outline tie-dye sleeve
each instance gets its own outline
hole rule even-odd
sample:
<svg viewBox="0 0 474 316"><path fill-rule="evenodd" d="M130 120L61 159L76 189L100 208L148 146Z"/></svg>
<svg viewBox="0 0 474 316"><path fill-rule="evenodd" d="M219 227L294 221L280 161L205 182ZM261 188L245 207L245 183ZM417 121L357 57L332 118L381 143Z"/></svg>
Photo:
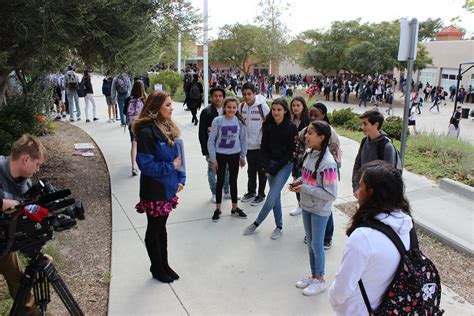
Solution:
<svg viewBox="0 0 474 316"><path fill-rule="evenodd" d="M318 169L317 178L317 184L313 185L308 184L302 185L301 191L314 197L321 200L330 201L334 201L337 196L337 184L338 180L337 171L337 166L333 159L332 163L321 164Z"/></svg>

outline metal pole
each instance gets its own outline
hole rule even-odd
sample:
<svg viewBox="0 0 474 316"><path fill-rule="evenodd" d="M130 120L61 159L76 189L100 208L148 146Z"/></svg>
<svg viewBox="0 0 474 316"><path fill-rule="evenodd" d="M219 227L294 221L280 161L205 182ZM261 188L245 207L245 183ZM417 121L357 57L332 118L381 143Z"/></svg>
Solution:
<svg viewBox="0 0 474 316"><path fill-rule="evenodd" d="M457 78L457 83L455 97L454 108L453 113L453 115L456 110L457 106L457 102L459 90L459 87L462 76L461 72L462 70L462 64L460 64Z"/></svg>
<svg viewBox="0 0 474 316"><path fill-rule="evenodd" d="M411 87L414 60L416 57L414 53L416 45L417 45L416 40L417 23L417 19L412 19L410 23L410 32L411 36L410 51L410 55L407 60L407 74L405 94L405 100L403 116L403 124L401 142L400 148L401 162L402 172L404 165L404 159L406 147L407 134L408 128L409 106L410 101Z"/></svg>
<svg viewBox="0 0 474 316"><path fill-rule="evenodd" d="M180 73L182 68L181 65L181 59L182 41L182 35L181 31L179 31L178 36L178 54L177 65L177 69L178 73Z"/></svg>
<svg viewBox="0 0 474 316"><path fill-rule="evenodd" d="M208 97L209 83L208 68L209 70L208 63L208 1L204 0L203 15L204 28L203 43L203 58L204 76L203 80L204 82L204 106L205 108L208 104Z"/></svg>

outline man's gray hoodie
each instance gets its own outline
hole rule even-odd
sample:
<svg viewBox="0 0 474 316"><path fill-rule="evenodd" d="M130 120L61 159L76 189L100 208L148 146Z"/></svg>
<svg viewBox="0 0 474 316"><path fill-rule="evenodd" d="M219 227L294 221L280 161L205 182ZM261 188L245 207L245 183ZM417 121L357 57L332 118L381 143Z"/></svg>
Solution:
<svg viewBox="0 0 474 316"><path fill-rule="evenodd" d="M326 151L317 169L316 178L312 176L315 169L315 165L320 153L318 150L313 150L307 154L302 167L302 175L299 179L302 181L301 190L301 196L300 203L302 210L322 216L329 216L332 211L332 203L336 200L337 194L337 184L338 180L337 169L337 165L328 148Z"/></svg>
<svg viewBox="0 0 474 316"><path fill-rule="evenodd" d="M264 97L260 95L257 95L254 103L250 106L245 103L239 109L241 113L245 120L247 135L247 140L248 150L260 149L262 138L262 127L263 121L262 116L259 110L259 105L261 106L264 117L270 112L269 108Z"/></svg>
<svg viewBox="0 0 474 316"><path fill-rule="evenodd" d="M378 145L380 141L383 141L386 136L385 134L381 133L379 137L373 140L366 136L366 140L359 150L353 168L352 178L352 182L353 192L355 192L359 185L359 176L358 174L360 169L365 163L376 160L381 160L378 156L377 151ZM391 141L386 143L384 150L383 160L395 167L396 161L396 152L394 147Z"/></svg>

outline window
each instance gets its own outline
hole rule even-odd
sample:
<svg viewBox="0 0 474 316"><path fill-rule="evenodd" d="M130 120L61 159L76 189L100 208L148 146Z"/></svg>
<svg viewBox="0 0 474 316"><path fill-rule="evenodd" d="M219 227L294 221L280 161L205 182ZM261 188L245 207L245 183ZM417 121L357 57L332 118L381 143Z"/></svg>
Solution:
<svg viewBox="0 0 474 316"><path fill-rule="evenodd" d="M442 79L448 79L448 74L442 74Z"/></svg>
<svg viewBox="0 0 474 316"><path fill-rule="evenodd" d="M456 80L456 75L449 75L449 79L452 80Z"/></svg>

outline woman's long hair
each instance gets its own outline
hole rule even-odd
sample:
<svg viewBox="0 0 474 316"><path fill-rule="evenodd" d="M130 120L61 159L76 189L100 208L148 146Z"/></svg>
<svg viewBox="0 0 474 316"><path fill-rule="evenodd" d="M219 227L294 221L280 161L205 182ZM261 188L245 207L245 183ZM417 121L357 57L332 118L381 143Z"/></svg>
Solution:
<svg viewBox="0 0 474 316"><path fill-rule="evenodd" d="M305 99L301 96L297 96L293 98L290 104L290 109L292 118L295 119L295 115L292 108L293 102L298 101L303 105L303 110L299 118L302 122L309 121L309 110Z"/></svg>
<svg viewBox="0 0 474 316"><path fill-rule="evenodd" d="M131 91L131 96L132 96L137 99L141 97L142 98L145 100L147 97L147 93L146 95L144 84L142 80L135 80Z"/></svg>
<svg viewBox="0 0 474 316"><path fill-rule="evenodd" d="M242 124L242 125L246 126L245 120L242 115L239 111L239 105L240 103L238 99L234 97L226 97L223 103L223 114L225 117L226 113L226 105L229 103L233 102L236 104L237 108L235 115L237 118Z"/></svg>
<svg viewBox="0 0 474 316"><path fill-rule="evenodd" d="M375 216L381 213L389 213L400 210L406 214L411 215L409 203L404 194L404 185L402 177L399 171L384 161L376 160L367 163L359 170L360 177L365 184L366 190L369 194L368 198L359 207L351 219L350 224L345 233L349 236L355 229L364 224L375 220Z"/></svg>
<svg viewBox="0 0 474 316"><path fill-rule="evenodd" d="M274 100L273 99L272 106L276 104L281 105L284 109L286 111L284 115L284 119L282 120L291 120L291 116L290 111L287 100L284 98L278 98ZM269 124L267 123L275 122L275 119L274 119L270 108L270 111L266 117L265 119L265 123L263 124Z"/></svg>
<svg viewBox="0 0 474 316"><path fill-rule="evenodd" d="M310 127L314 128L318 136L324 135L324 139L321 145L319 156L315 164L315 166L313 174L313 178L316 178L317 175L317 171L329 145L329 141L331 136L331 128L329 124L324 121L312 121L308 127L308 130ZM308 152L306 152L302 161L301 164L302 165L308 154Z"/></svg>
<svg viewBox="0 0 474 316"><path fill-rule="evenodd" d="M154 91L151 95L147 97L144 106L140 115L134 122L132 127L134 135L138 135L141 128L146 124L150 123L154 123L163 133L166 136L168 145L173 146L175 138L180 137L180 131L179 129L173 120L166 120L161 117L160 111L167 98L170 97L167 93L159 91Z"/></svg>

